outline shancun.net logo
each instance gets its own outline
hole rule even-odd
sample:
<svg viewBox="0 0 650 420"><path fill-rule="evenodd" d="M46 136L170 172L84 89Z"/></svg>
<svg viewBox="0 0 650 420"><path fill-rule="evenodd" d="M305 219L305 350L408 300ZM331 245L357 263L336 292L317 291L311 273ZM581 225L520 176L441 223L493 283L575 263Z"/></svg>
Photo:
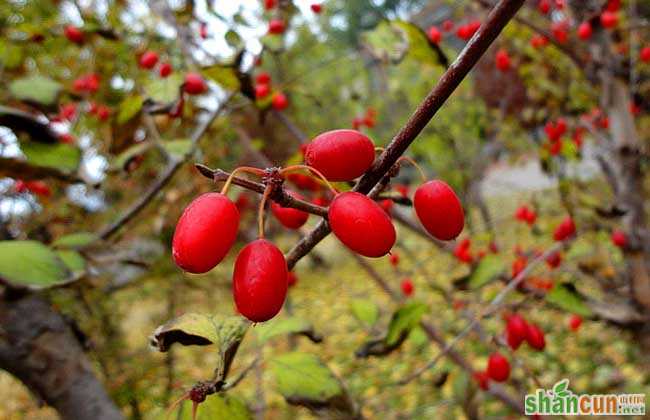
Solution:
<svg viewBox="0 0 650 420"><path fill-rule="evenodd" d="M574 394L569 388L569 379L563 379L555 384L551 390L537 389L534 394L526 394L525 401L525 415L597 415L645 415L645 394L605 394L601 395L583 394Z"/></svg>

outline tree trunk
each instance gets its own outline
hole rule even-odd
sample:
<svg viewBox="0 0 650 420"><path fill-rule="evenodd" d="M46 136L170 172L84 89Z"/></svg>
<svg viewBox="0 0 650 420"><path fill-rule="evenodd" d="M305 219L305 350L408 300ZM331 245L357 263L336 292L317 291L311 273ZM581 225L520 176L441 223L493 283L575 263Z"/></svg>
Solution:
<svg viewBox="0 0 650 420"><path fill-rule="evenodd" d="M59 313L54 310L48 301L34 294L28 294L13 298L6 296L0 302L0 367L13 375L25 384L35 396L57 410L62 419L91 420L114 420L123 419L122 414L107 394L103 386L96 377L79 341L70 327Z"/></svg>

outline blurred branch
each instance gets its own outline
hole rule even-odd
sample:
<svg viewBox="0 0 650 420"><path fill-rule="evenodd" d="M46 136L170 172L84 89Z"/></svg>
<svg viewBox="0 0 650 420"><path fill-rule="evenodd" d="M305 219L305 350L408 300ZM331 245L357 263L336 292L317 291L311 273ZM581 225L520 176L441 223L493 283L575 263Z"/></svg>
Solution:
<svg viewBox="0 0 650 420"><path fill-rule="evenodd" d="M76 175L63 172L55 168L34 165L26 161L12 158L0 157L0 176L6 176L18 179L27 180L37 180L46 178L50 178L70 183L85 183L85 181Z"/></svg>

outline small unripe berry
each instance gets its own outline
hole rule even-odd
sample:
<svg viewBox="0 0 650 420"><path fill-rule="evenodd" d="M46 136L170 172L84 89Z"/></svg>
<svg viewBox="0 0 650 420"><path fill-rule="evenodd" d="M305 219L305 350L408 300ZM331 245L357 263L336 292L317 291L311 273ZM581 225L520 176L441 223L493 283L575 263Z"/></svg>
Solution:
<svg viewBox="0 0 650 420"><path fill-rule="evenodd" d="M453 190L444 182L440 180L431 180L419 187L416 191L414 197L414 205L417 216L424 227L431 235L440 240L450 240L455 238L462 232L464 225L464 212L459 199Z"/></svg>
<svg viewBox="0 0 650 420"><path fill-rule="evenodd" d="M355 130L341 129L323 133L314 138L307 147L305 157L306 164L318 170L330 181L350 181L360 176L370 168L375 158L374 144L367 136Z"/></svg>
<svg viewBox="0 0 650 420"><path fill-rule="evenodd" d="M233 273L233 294L236 306L239 312L252 322L263 322L272 318L281 310L286 297L288 285L288 273L286 261L281 251L272 243L264 239L257 239L244 247L237 256Z"/></svg>
<svg viewBox="0 0 650 420"><path fill-rule="evenodd" d="M396 238L395 229L389 217L377 203L366 196L357 192L345 192L337 195L330 205L328 214L329 222L333 232L342 243L352 250L366 257L380 257L386 255L394 245Z"/></svg>
<svg viewBox="0 0 650 420"><path fill-rule="evenodd" d="M491 354L488 360L487 371L489 378L497 382L503 382L507 381L510 375L510 365L507 359L502 355L498 352Z"/></svg>
<svg viewBox="0 0 650 420"><path fill-rule="evenodd" d="M157 64L158 60L158 55L156 52L152 51L146 51L140 58L139 62L139 66L144 69L151 69Z"/></svg>
<svg viewBox="0 0 650 420"><path fill-rule="evenodd" d="M234 204L225 195L218 193L207 193L198 197L185 209L176 226L172 243L173 257L176 264L185 271L192 273L204 273L215 267L226 255L234 243L236 238L239 225L239 212Z"/></svg>

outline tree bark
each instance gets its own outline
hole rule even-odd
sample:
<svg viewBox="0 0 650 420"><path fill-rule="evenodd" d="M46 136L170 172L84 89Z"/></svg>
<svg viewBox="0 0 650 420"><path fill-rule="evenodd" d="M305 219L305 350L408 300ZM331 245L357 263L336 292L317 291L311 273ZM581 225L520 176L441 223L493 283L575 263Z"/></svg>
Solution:
<svg viewBox="0 0 650 420"><path fill-rule="evenodd" d="M58 411L62 419L120 420L124 417L107 394L104 388L95 375L90 362L84 353L79 340L61 315L55 311L47 300L35 294L29 294L16 297L5 296L0 302L0 368L5 370L24 383L35 396Z"/></svg>

